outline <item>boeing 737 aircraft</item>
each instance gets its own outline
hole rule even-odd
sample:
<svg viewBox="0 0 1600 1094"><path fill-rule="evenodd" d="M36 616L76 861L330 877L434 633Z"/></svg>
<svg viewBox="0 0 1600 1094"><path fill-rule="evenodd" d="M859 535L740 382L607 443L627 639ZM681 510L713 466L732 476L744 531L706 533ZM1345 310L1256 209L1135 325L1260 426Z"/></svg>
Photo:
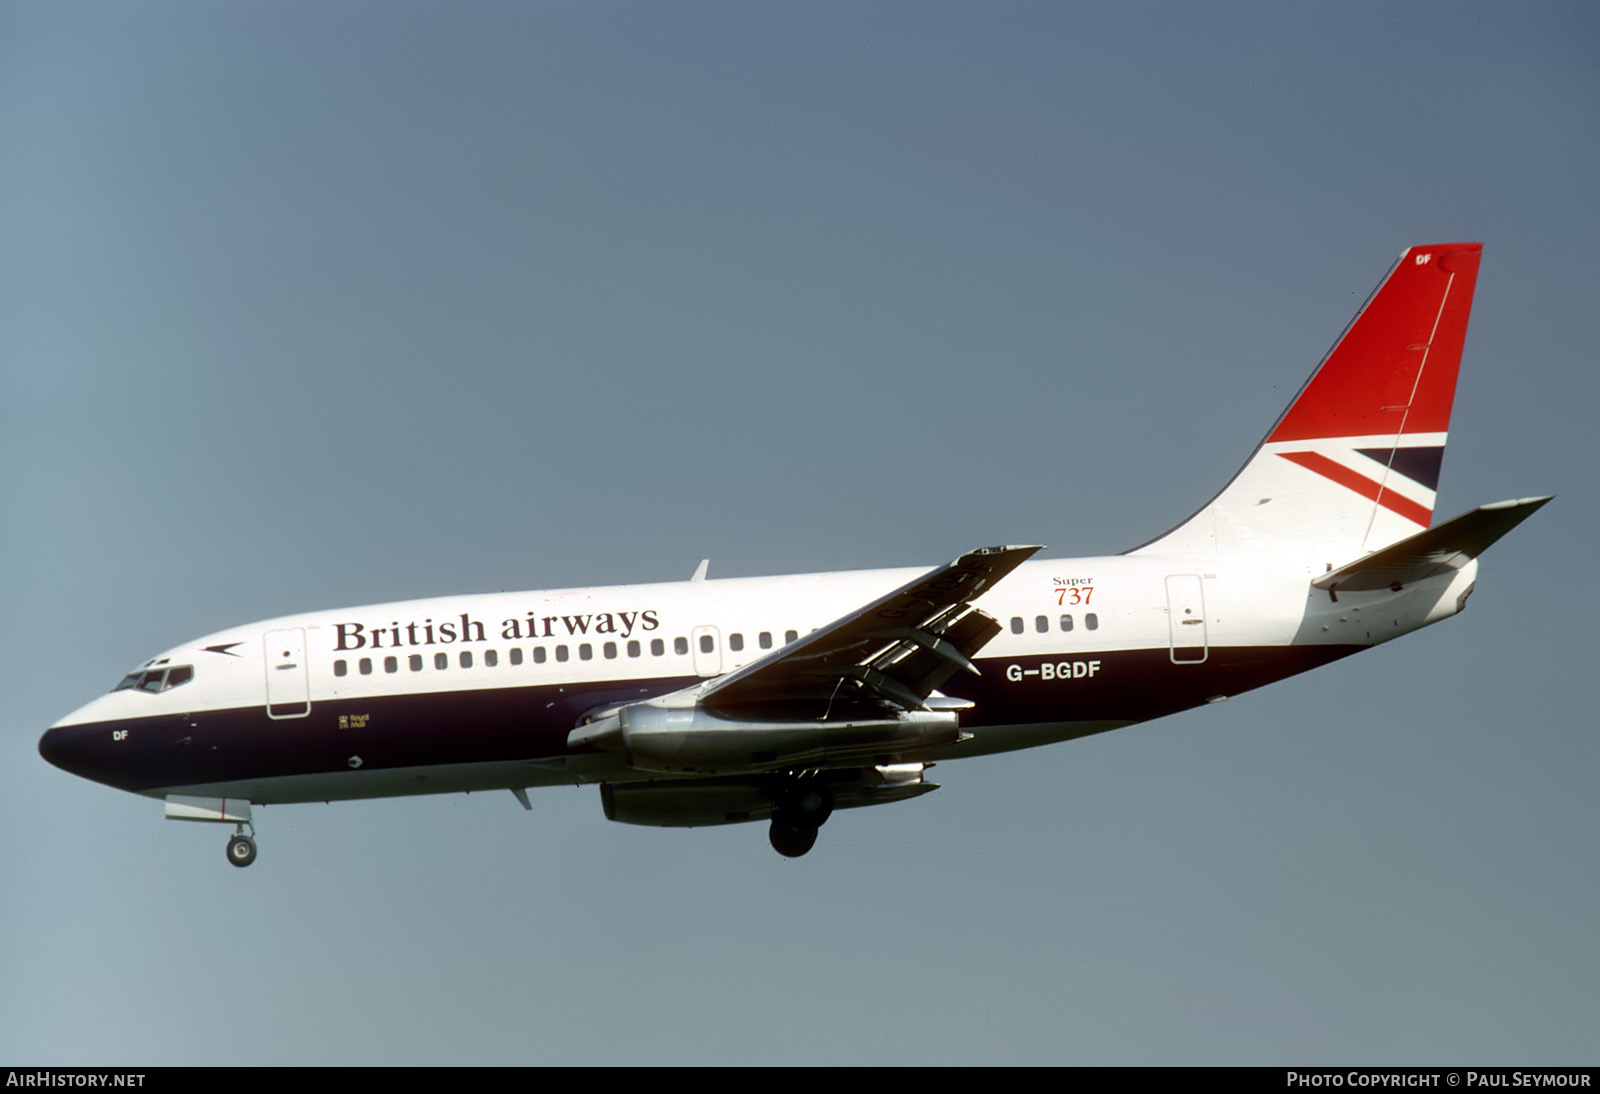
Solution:
<svg viewBox="0 0 1600 1094"><path fill-rule="evenodd" d="M692 826L769 821L771 846L787 857L806 854L833 810L903 801L937 788L926 776L933 763L1066 741L1214 702L1372 647L1460 612L1474 587L1478 555L1550 499L1498 501L1433 526L1435 496L1482 246L1458 242L1407 249L1243 468L1199 511L1163 536L1113 557L1038 559L1036 546L980 547L941 567L711 581L702 566L687 582L417 600L284 617L227 629L161 653L43 734L40 753L73 774L164 801L168 817L236 825L226 856L239 867L256 859L252 805L501 789L529 808L528 788L593 783L609 820L642 825Z"/></svg>

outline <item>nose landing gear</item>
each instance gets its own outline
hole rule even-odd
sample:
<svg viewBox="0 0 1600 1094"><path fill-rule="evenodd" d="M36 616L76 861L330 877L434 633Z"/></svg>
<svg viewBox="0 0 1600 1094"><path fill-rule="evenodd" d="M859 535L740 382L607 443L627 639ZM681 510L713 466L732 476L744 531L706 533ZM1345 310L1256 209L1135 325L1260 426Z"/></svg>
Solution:
<svg viewBox="0 0 1600 1094"><path fill-rule="evenodd" d="M253 824L250 828L251 835L244 834L246 823L239 823L236 834L229 839L226 852L229 863L237 867L246 867L252 864L257 856L257 846L253 838Z"/></svg>

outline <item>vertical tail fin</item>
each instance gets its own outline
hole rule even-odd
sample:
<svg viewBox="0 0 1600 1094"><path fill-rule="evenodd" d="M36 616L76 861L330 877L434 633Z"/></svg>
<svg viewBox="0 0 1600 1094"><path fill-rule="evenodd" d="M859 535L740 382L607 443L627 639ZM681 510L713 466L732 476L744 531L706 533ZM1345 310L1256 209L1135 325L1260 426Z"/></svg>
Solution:
<svg viewBox="0 0 1600 1094"><path fill-rule="evenodd" d="M1129 553L1311 550L1322 547L1340 560L1377 550L1430 526L1481 249L1479 242L1416 246L1405 251L1247 463L1214 499L1185 523Z"/></svg>

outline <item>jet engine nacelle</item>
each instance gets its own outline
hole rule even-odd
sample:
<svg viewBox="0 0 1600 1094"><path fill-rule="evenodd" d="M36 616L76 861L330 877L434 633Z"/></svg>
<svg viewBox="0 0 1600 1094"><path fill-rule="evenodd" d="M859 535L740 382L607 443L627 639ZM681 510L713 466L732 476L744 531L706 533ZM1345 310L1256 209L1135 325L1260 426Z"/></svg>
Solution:
<svg viewBox="0 0 1600 1094"><path fill-rule="evenodd" d="M672 706L649 701L624 707L574 730L567 741L570 747L589 745L620 754L630 768L665 774L739 774L871 759L912 749L956 743L962 736L956 711L903 711L877 718L818 721L773 721L725 718L696 706Z"/></svg>
<svg viewBox="0 0 1600 1094"><path fill-rule="evenodd" d="M601 799L606 818L619 823L661 827L696 827L762 821L772 817L778 796L774 789L783 785L769 777L746 780L678 780L601 785ZM835 809L855 808L907 800L939 788L924 778L927 765L915 763L874 767L853 771L829 771L817 777L827 780Z"/></svg>

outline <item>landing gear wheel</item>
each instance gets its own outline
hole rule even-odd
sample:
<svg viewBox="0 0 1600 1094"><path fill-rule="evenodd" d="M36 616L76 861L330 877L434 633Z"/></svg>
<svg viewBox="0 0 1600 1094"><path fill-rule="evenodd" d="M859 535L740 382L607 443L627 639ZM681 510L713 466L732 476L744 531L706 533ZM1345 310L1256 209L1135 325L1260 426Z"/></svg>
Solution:
<svg viewBox="0 0 1600 1094"><path fill-rule="evenodd" d="M818 830L815 826L799 825L774 819L769 830L769 838L772 846L781 855L791 858L801 857L811 850L815 843L818 835Z"/></svg>
<svg viewBox="0 0 1600 1094"><path fill-rule="evenodd" d="M229 862L237 867L246 867L253 863L257 856L257 846L251 837L243 835L236 835L230 838L227 847L227 857Z"/></svg>

